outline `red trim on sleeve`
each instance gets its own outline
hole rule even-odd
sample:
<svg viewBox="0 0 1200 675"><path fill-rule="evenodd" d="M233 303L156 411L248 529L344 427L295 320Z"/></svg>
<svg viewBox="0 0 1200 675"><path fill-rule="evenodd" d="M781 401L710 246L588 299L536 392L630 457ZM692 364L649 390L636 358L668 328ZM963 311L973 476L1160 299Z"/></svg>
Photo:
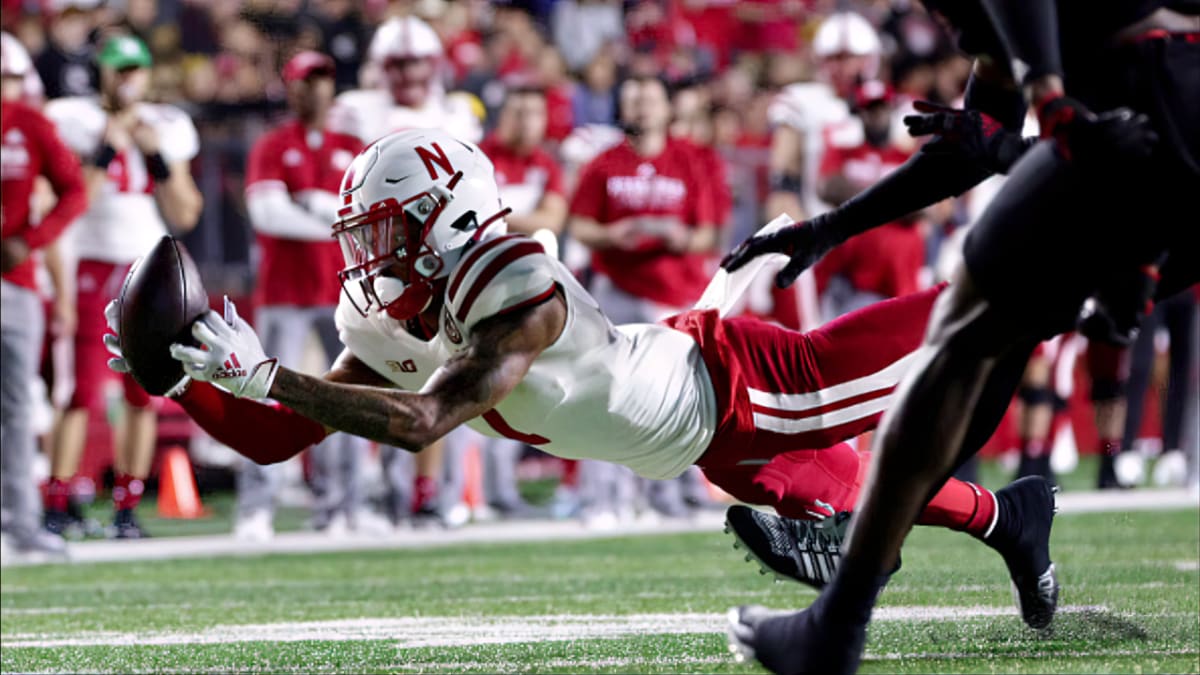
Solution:
<svg viewBox="0 0 1200 675"><path fill-rule="evenodd" d="M544 253L543 247L535 241L529 240L517 244L506 250L489 263L475 280L459 307L456 317L459 322L464 322L474 302L487 286L499 273L502 269L515 260L530 255Z"/></svg>
<svg viewBox="0 0 1200 675"><path fill-rule="evenodd" d="M459 287L466 277L469 268L477 262L484 254L498 246L502 242L510 240L520 235L510 234L483 243L467 253L458 266L453 275L448 291L448 296L452 303Z"/></svg>
<svg viewBox="0 0 1200 675"><path fill-rule="evenodd" d="M269 405L246 399L240 399L208 383L193 381L185 392L175 399L185 411L207 432L217 440L259 464L269 464L283 461L297 455L308 447L322 441L328 434L323 425L277 403Z"/></svg>

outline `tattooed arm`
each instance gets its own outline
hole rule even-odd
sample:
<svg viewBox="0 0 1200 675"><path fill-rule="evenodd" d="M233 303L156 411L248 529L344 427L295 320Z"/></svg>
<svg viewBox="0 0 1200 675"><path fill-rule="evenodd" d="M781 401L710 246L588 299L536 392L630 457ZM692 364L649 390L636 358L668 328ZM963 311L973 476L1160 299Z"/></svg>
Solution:
<svg viewBox="0 0 1200 675"><path fill-rule="evenodd" d="M566 320L566 304L558 293L549 300L510 315L489 318L475 326L469 347L438 369L421 392L406 392L378 384L350 384L363 379L355 374L369 369L346 351L326 378L316 378L280 367L269 396L297 412L328 427L415 452L432 443L462 423L483 414L499 403L523 378L537 356L558 339ZM341 377L329 378L336 372L345 373Z"/></svg>

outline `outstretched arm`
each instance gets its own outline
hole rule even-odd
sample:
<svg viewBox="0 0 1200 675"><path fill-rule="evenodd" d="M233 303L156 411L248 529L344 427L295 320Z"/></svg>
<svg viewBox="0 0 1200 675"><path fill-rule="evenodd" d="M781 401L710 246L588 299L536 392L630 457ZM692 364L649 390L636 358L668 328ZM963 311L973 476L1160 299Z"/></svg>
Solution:
<svg viewBox="0 0 1200 675"><path fill-rule="evenodd" d="M830 249L853 236L890 222L949 197L961 194L994 173L997 164L992 156L1001 148L1001 134L1014 135L1023 122L1025 109L1020 93L1001 70L977 63L968 86L966 98L967 115L962 111L944 111L905 118L915 135L935 133L936 137L899 168L878 182L831 211L773 234L749 240L733 251L722 263L729 270L735 270L762 253L780 252L792 256L792 260L777 277L777 285L786 286Z"/></svg>
<svg viewBox="0 0 1200 675"><path fill-rule="evenodd" d="M437 370L420 393L398 390L375 375L373 381L354 375L343 380L312 377L283 368L265 356L252 329L229 308L224 319L212 312L193 326L193 333L205 349L174 345L171 352L193 379L211 382L239 397L274 400L307 426L342 431L417 452L457 426L490 410L522 380L535 358L556 340L566 320L566 305L557 294L539 304L485 319L474 327L469 347ZM334 370L353 373L366 368L355 358L344 356ZM263 405L257 402L237 401L241 404Z"/></svg>
<svg viewBox="0 0 1200 675"><path fill-rule="evenodd" d="M474 329L469 347L437 370L421 392L410 392L381 387L335 383L281 368L270 391L270 396L300 413L330 427L415 452L434 442L459 425L488 411L508 395L525 376L537 356L557 339L565 320L566 306L559 297L553 296L547 301L513 314L486 319Z"/></svg>

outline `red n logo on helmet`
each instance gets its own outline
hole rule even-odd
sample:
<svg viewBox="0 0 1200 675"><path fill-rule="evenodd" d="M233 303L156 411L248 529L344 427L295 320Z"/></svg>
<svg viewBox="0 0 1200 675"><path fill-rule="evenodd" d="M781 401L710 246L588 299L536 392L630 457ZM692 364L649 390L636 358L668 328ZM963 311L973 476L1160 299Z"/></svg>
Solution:
<svg viewBox="0 0 1200 675"><path fill-rule="evenodd" d="M447 175L453 175L455 171L447 155L438 144L435 142L431 143L432 151L423 146L417 146L415 149L432 179L435 180L439 177L434 165L445 171Z"/></svg>

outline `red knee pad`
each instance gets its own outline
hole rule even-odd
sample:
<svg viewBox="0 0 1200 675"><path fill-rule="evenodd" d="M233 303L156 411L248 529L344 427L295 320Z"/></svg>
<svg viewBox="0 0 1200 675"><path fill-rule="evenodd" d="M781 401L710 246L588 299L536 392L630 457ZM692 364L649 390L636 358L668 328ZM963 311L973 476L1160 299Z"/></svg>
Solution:
<svg viewBox="0 0 1200 675"><path fill-rule="evenodd" d="M862 457L845 442L826 449L795 451L775 456L760 474L760 480L773 491L781 495L776 508L782 515L799 518L828 517L837 512L852 509L857 498Z"/></svg>

